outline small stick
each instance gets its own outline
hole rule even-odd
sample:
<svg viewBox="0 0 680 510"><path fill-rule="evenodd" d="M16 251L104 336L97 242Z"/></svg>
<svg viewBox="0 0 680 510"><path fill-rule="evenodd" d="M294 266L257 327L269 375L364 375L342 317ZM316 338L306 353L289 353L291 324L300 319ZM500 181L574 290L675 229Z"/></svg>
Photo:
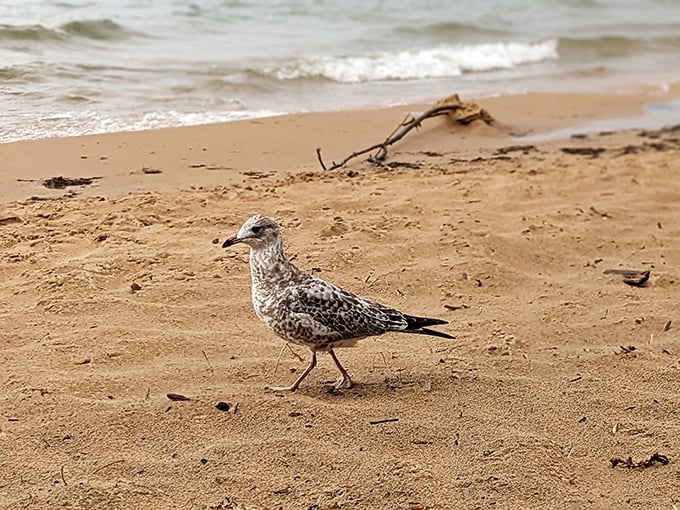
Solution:
<svg viewBox="0 0 680 510"><path fill-rule="evenodd" d="M273 374L276 374L277 373L281 357L287 344L284 344L281 349L277 358L273 372Z"/></svg>
<svg viewBox="0 0 680 510"><path fill-rule="evenodd" d="M206 361L209 368L209 370L211 373L215 371L214 370L211 364L205 351L203 350L201 350L202 353Z"/></svg>
<svg viewBox="0 0 680 510"><path fill-rule="evenodd" d="M373 280L369 283L367 281L368 285L367 288L371 288L381 277L381 275L376 275Z"/></svg>
<svg viewBox="0 0 680 510"><path fill-rule="evenodd" d="M294 351L290 345L291 344L286 343L285 345L286 345L293 356L296 357L298 361L303 362L305 361L304 358Z"/></svg>
<svg viewBox="0 0 680 510"><path fill-rule="evenodd" d="M93 471L91 474L93 474L97 473L102 470L112 465L119 463L124 462L124 459L120 459L111 462L102 466L101 466Z"/></svg>
<svg viewBox="0 0 680 510"><path fill-rule="evenodd" d="M382 358L385 368L385 370L388 370L388 367L386 359L384 354L381 350L379 353ZM375 370L376 367L375 362L375 357L376 359L375 355L372 359L372 370Z"/></svg>
<svg viewBox="0 0 680 510"><path fill-rule="evenodd" d="M381 350L379 354L381 355L385 368L386 372L389 369L388 364L386 360L385 354L384 354Z"/></svg>
<svg viewBox="0 0 680 510"><path fill-rule="evenodd" d="M285 343L283 347L282 347L277 359L274 369L273 374L276 374L280 363L280 360L282 356L285 349L287 348L293 355L295 357L301 362L304 362L304 359L293 350L288 343Z"/></svg>
<svg viewBox="0 0 680 510"><path fill-rule="evenodd" d="M343 478L346 480L349 479L359 466L359 464L355 464Z"/></svg>
<svg viewBox="0 0 680 510"><path fill-rule="evenodd" d="M388 419L375 420L368 422L372 425L375 425L384 423L395 422L399 421L399 419L397 418L386 418Z"/></svg>
<svg viewBox="0 0 680 510"><path fill-rule="evenodd" d="M68 484L65 479L64 474L64 466L62 465L60 469L60 473L62 482L63 482L64 486L68 486Z"/></svg>
<svg viewBox="0 0 680 510"><path fill-rule="evenodd" d="M328 169L327 168L326 165L325 165L321 155L321 149L319 146L316 150L317 158L321 166L324 171Z"/></svg>

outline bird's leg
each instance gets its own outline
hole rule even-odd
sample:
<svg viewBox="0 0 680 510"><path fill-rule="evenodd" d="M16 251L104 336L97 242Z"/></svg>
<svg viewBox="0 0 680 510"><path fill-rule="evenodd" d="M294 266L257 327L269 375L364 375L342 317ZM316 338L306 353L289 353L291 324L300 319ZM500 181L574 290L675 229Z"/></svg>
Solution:
<svg viewBox="0 0 680 510"><path fill-rule="evenodd" d="M298 378L292 385L288 386L267 386L267 389L274 391L290 391L292 392L296 390L300 384L314 368L317 362L316 357L316 352L312 350L312 356L309 364L302 374Z"/></svg>
<svg viewBox="0 0 680 510"><path fill-rule="evenodd" d="M342 376L334 386L337 389L341 389L345 384L347 388L352 388L353 383L349 375L342 365L332 349L328 351L336 365Z"/></svg>

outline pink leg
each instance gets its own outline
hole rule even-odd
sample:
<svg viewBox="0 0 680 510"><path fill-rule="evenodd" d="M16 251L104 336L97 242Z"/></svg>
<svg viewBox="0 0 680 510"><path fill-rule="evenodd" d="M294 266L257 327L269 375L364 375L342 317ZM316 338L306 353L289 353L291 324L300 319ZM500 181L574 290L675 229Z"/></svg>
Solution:
<svg viewBox="0 0 680 510"><path fill-rule="evenodd" d="M341 364L337 357L332 349L328 351L336 365L341 374L341 378L338 381L334 386L337 389L341 389L345 384L347 388L352 388L353 383L350 377L347 372Z"/></svg>
<svg viewBox="0 0 680 510"><path fill-rule="evenodd" d="M300 384L314 368L317 362L316 356L316 352L312 350L312 356L309 364L302 374L301 374L293 384L289 386L267 386L267 389L274 391L290 391L292 392L296 390Z"/></svg>

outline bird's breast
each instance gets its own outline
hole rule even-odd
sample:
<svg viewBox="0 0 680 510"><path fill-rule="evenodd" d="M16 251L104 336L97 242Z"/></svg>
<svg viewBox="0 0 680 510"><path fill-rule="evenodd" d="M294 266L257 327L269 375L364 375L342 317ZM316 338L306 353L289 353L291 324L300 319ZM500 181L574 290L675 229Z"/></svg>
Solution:
<svg viewBox="0 0 680 510"><path fill-rule="evenodd" d="M252 300L254 311L262 321L269 325L276 317L280 313L283 308L281 302L281 292L274 286L253 279L252 286Z"/></svg>

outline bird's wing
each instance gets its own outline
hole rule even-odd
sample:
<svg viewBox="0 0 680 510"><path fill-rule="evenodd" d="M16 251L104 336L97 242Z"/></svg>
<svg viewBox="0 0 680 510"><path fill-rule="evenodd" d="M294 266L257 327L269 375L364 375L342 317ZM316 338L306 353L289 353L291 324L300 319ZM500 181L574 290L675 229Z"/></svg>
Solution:
<svg viewBox="0 0 680 510"><path fill-rule="evenodd" d="M407 329L408 325L405 316L397 311L384 306L361 298L336 286L313 277L301 284L288 288L286 299L291 305L291 312L306 315L312 320L338 334L344 339L358 338L381 334L387 331L399 331Z"/></svg>

